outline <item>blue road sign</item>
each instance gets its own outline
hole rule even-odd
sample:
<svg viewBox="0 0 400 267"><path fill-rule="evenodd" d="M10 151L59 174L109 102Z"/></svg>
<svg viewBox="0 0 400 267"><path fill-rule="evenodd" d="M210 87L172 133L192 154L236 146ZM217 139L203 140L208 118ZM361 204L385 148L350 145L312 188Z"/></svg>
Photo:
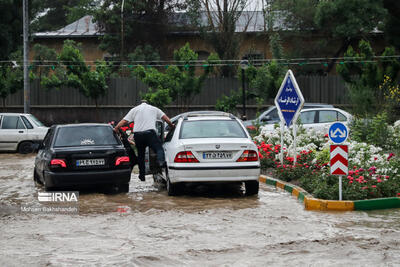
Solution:
<svg viewBox="0 0 400 267"><path fill-rule="evenodd" d="M338 144L342 143L347 139L348 135L348 129L346 125L340 122L335 122L330 126L328 134L331 141Z"/></svg>
<svg viewBox="0 0 400 267"><path fill-rule="evenodd" d="M299 114L304 104L304 99L302 94L298 86L294 76L291 70L288 71L283 81L281 86L275 99L275 104L278 110L279 115L282 121L283 120L288 127L295 121L296 121Z"/></svg>

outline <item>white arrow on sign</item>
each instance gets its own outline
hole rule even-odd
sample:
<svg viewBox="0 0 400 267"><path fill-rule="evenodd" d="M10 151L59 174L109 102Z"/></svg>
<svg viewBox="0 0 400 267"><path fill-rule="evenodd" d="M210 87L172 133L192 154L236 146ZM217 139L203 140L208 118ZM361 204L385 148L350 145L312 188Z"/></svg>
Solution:
<svg viewBox="0 0 400 267"><path fill-rule="evenodd" d="M346 131L344 130L343 132L338 128L334 131L331 130L331 137L335 138L338 137L337 133L338 134L339 133L339 137L344 138L346 137Z"/></svg>
<svg viewBox="0 0 400 267"><path fill-rule="evenodd" d="M348 173L348 167L340 161L336 161L331 167L331 170L337 171L337 169L339 169L343 171L344 173Z"/></svg>

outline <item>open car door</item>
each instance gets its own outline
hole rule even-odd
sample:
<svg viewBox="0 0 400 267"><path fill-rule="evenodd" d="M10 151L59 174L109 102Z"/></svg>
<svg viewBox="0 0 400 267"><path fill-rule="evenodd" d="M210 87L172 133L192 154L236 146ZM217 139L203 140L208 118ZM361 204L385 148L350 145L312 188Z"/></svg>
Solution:
<svg viewBox="0 0 400 267"><path fill-rule="evenodd" d="M145 164L146 170L145 175L151 174L155 174L157 169L157 156L155 152L147 146L145 154ZM156 133L162 144L164 141L164 122L160 120L156 122Z"/></svg>

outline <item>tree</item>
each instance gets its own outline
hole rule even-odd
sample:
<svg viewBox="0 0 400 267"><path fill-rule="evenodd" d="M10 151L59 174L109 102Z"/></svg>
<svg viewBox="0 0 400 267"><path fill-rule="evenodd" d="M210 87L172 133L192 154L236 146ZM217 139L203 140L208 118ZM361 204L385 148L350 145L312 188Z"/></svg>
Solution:
<svg viewBox="0 0 400 267"><path fill-rule="evenodd" d="M197 62L198 54L193 51L188 44L187 44L178 50L174 51L174 58L176 65L167 66L167 68L164 73L152 67L146 69L144 66L137 67L134 71L135 76L139 78L143 82L148 85L149 90L143 97L149 101L152 104L161 108L170 103L174 98L181 107L182 111L188 107L194 96L200 92L206 78L214 69L212 64L218 62L218 58L215 54L211 54L206 62L203 63L204 70L201 75L197 76L195 72L195 65Z"/></svg>
<svg viewBox="0 0 400 267"><path fill-rule="evenodd" d="M383 29L385 36L389 43L395 47L399 52L400 48L400 2L396 0L383 0L384 6L388 12L388 15L386 16L385 25Z"/></svg>
<svg viewBox="0 0 400 267"><path fill-rule="evenodd" d="M346 83L349 90L349 95L353 108L353 113L360 116L375 114L380 111L387 109L389 114L392 107L387 107L385 96L388 95L388 89L395 85L400 68L400 64L395 56L396 54L393 47L387 47L377 61L375 54L367 41L361 40L358 48L359 52L357 52L350 46L344 54L344 61L337 65L336 69ZM382 86L384 84L387 86Z"/></svg>
<svg viewBox="0 0 400 267"><path fill-rule="evenodd" d="M123 59L139 45L149 44L158 49L162 48L168 27L168 15L174 10L179 10L182 6L178 0L125 0L124 2L120 0L105 0L94 16L95 20L104 34L102 38L101 47L103 50L107 51L112 55L118 55ZM122 12L122 3L124 3L123 12Z"/></svg>
<svg viewBox="0 0 400 267"><path fill-rule="evenodd" d="M95 101L96 110L98 106L98 99L106 94L108 86L106 81L110 74L110 67L105 61L97 61L94 66L88 66L85 62L80 50L80 46L71 40L65 40L63 48L57 58L58 62L54 70L50 72L48 76L43 77L41 84L45 87L50 89L53 88L59 88L62 86L78 89L83 95Z"/></svg>
<svg viewBox="0 0 400 267"><path fill-rule="evenodd" d="M31 77L31 78L40 80L41 82L42 76L48 76L49 72L53 70L55 70L55 68L58 64L57 57L57 53L55 50L48 47L44 45L39 44L35 44L33 47L34 56L32 64Z"/></svg>
<svg viewBox="0 0 400 267"><path fill-rule="evenodd" d="M230 60L238 58L239 49L243 40L244 34L247 30L254 13L250 12L244 14L244 10L248 4L248 0L187 0L189 12L192 22L195 25L200 29L202 37L211 44L221 60ZM222 72L223 76L233 76L235 73L235 68L229 64L222 67ZM243 19L243 27L239 33L237 30L237 26L239 19ZM205 13L207 23L204 25L201 15Z"/></svg>
<svg viewBox="0 0 400 267"><path fill-rule="evenodd" d="M3 64L0 68L0 96L2 100L3 111L7 110L6 109L5 101L8 96L15 93L23 88L23 73L21 65L17 66L19 67L13 66L8 65L10 64Z"/></svg>
<svg viewBox="0 0 400 267"><path fill-rule="evenodd" d="M291 31L285 34L292 37L301 36L296 39L298 49L292 52L292 57L306 57L315 55L317 53L319 57L324 56L331 58L326 71L329 72L336 64L336 58L341 56L350 44L357 42L361 39L368 39L371 32L380 26L384 22L387 11L384 7L382 0L341 0L329 1L307 0L275 0L273 4L275 12L279 13L280 19L284 21L284 26ZM314 35L323 40L317 42L307 42L307 37L315 39Z"/></svg>

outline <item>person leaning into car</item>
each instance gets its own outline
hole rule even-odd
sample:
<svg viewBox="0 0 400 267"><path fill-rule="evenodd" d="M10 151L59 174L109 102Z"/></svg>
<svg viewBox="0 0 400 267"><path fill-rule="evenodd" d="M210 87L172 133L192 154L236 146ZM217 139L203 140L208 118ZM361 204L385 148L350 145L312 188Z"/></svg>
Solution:
<svg viewBox="0 0 400 267"><path fill-rule="evenodd" d="M171 128L175 127L168 117L160 109L149 104L143 99L141 104L131 109L121 121L115 126L114 131L118 133L118 129L129 122L134 122L134 127L133 131L134 135L134 139L138 152L139 178L141 181L145 181L145 150L147 146L153 149L157 155L157 161L160 167L165 166L165 156L160 139L157 137L156 130L156 121L161 119L168 123Z"/></svg>

